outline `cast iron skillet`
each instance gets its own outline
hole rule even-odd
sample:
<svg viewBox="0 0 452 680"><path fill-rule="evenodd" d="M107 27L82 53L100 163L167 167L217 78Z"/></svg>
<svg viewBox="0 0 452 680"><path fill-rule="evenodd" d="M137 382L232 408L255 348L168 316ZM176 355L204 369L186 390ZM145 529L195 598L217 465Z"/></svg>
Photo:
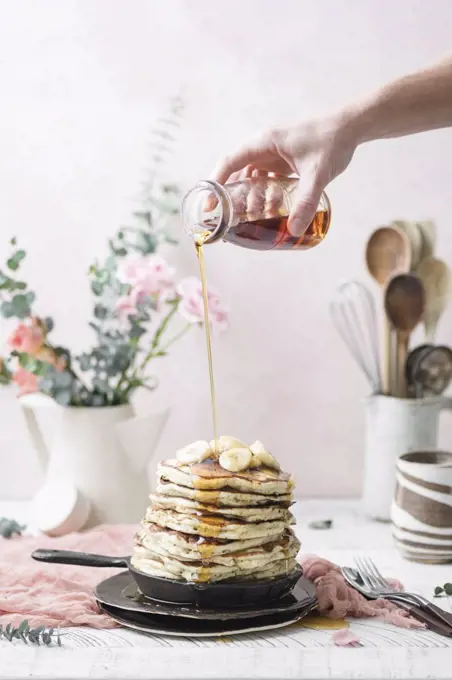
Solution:
<svg viewBox="0 0 452 680"><path fill-rule="evenodd" d="M72 551L39 549L32 553L32 559L43 562L92 567L102 567L125 568L129 570L143 595L157 601L182 605L189 605L208 608L231 608L262 604L272 600L281 598L290 593L302 574L302 568L298 568L291 574L273 579L250 582L229 581L208 584L174 580L148 575L134 568L131 564L131 557L116 557Z"/></svg>

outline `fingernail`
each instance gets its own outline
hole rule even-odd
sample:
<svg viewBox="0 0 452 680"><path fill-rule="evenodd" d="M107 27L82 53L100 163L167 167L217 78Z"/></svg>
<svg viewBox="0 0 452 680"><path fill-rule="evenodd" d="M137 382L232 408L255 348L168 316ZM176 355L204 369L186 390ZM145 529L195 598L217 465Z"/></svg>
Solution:
<svg viewBox="0 0 452 680"><path fill-rule="evenodd" d="M293 218L288 224L288 229L292 236L296 236L297 237L302 235L305 230L305 228L304 224L302 220L298 218Z"/></svg>

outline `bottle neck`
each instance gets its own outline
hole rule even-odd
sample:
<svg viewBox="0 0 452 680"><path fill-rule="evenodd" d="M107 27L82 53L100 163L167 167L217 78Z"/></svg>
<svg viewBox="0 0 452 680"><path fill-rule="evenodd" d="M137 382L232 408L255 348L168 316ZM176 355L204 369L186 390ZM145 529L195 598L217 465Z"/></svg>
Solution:
<svg viewBox="0 0 452 680"><path fill-rule="evenodd" d="M233 206L229 195L223 186L213 181L204 180L197 183L184 197L181 208L181 215L185 230L192 238L206 244L210 244L223 239L229 228L233 215Z"/></svg>

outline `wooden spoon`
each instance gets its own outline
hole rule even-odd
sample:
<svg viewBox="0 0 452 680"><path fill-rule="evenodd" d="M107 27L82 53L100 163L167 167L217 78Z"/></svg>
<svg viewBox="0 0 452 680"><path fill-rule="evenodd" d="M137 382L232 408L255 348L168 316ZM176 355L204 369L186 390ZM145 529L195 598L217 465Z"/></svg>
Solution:
<svg viewBox="0 0 452 680"><path fill-rule="evenodd" d="M436 243L436 229L434 221L422 221L416 223L421 234L421 238L422 244L421 248L420 261L428 257L433 256Z"/></svg>
<svg viewBox="0 0 452 680"><path fill-rule="evenodd" d="M423 320L427 342L433 342L436 332L439 320L451 296L451 287L452 281L451 272L446 263L433 257L428 257L421 262L416 271L424 286L426 299L425 310Z"/></svg>
<svg viewBox="0 0 452 680"><path fill-rule="evenodd" d="M402 397L406 396L405 364L407 357L410 334L421 320L425 309L425 291L421 280L415 274L401 274L393 277L387 285L385 293L385 309L387 316L397 333L397 385L396 396Z"/></svg>
<svg viewBox="0 0 452 680"><path fill-rule="evenodd" d="M405 233L393 226L387 226L376 229L368 240L365 257L368 270L377 283L384 289L391 278L396 274L410 271L411 259L410 243ZM382 394L391 394L392 363L391 358L391 329L385 316L383 324L383 340L382 345L381 378Z"/></svg>
<svg viewBox="0 0 452 680"><path fill-rule="evenodd" d="M423 244L423 236L420 228L418 224L413 222L397 220L392 222L392 226L394 226L406 234L407 237L410 244L411 252L411 271L415 271L421 260Z"/></svg>

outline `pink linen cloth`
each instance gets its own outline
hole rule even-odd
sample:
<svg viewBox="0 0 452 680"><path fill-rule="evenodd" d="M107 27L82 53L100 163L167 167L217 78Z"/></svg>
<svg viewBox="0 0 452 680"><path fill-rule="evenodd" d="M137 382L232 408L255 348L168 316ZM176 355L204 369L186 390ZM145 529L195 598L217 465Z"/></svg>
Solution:
<svg viewBox="0 0 452 680"><path fill-rule="evenodd" d="M116 556L130 555L136 527L128 525L104 525L82 533L74 533L60 538L50 538L45 536L33 537L24 536L7 539L0 538L0 625L10 623L17 625L24 619L28 619L30 626L39 626L58 627L87 625L96 628L113 628L116 624L108 616L101 614L93 595L93 587L108 576L118 573L117 569L72 566L37 562L31 558L31 553L38 548L73 550Z"/></svg>
<svg viewBox="0 0 452 680"><path fill-rule="evenodd" d="M95 628L111 628L116 625L110 618L100 613L93 594L93 587L102 580L119 571L114 569L74 566L36 562L31 557L31 553L38 548L63 549L119 556L130 554L136 527L129 525L104 526L81 533L75 533L60 538L38 537L19 537L8 539L0 538L0 625L12 624L17 625L24 619L28 619L30 626L62 627L87 625ZM326 560L313 556L303 556L300 561L304 569L305 576L315 584L319 603L319 613L332 618L355 617L379 617L400 627L423 627L420 623L392 604L384 600L368 601L346 584L337 567Z"/></svg>
<svg viewBox="0 0 452 680"><path fill-rule="evenodd" d="M316 587L316 593L319 605L318 611L323 615L335 619L341 619L347 617L361 618L370 617L377 617L396 626L406 628L424 628L425 624L410 616L407 611L401 609L394 604L384 599L372 600L368 601L357 591L347 584L338 567L329 561L313 555L305 555L299 560L303 568L305 578L313 582ZM390 581L395 590L403 590L402 583L392 578Z"/></svg>

